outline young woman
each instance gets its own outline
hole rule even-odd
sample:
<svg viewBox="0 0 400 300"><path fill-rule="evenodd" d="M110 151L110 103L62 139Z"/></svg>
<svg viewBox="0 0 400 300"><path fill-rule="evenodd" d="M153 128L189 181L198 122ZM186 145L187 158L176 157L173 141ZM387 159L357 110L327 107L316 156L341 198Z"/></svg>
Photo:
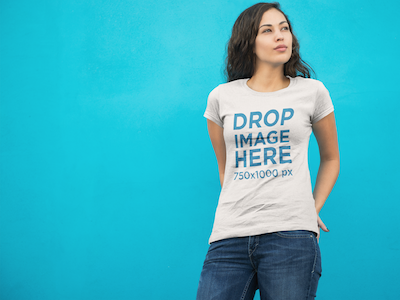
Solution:
<svg viewBox="0 0 400 300"><path fill-rule="evenodd" d="M256 289L260 290L261 299L282 300L314 299L322 269L319 245L319 229L329 231L319 217L319 213L332 189L339 174L339 154L333 105L328 91L321 81L310 78L310 67L300 59L299 45L287 16L281 11L279 3L259 3L243 11L235 22L228 46L227 69L228 82L217 86L209 95L205 115L207 119L209 135L217 158L222 189L220 195L211 236L209 240L210 245L199 281L197 300L217 300L253 299ZM320 165L313 193L308 166L308 150L309 138L312 130L318 143L320 154Z"/></svg>

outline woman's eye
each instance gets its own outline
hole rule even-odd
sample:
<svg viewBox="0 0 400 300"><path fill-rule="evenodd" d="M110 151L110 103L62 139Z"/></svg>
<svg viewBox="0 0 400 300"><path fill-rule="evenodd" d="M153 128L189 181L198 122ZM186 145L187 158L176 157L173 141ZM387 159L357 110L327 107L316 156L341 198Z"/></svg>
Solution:
<svg viewBox="0 0 400 300"><path fill-rule="evenodd" d="M263 33L266 32L271 32L271 29L267 29L263 31ZM289 30L289 27L285 26L286 27L282 27L283 30Z"/></svg>

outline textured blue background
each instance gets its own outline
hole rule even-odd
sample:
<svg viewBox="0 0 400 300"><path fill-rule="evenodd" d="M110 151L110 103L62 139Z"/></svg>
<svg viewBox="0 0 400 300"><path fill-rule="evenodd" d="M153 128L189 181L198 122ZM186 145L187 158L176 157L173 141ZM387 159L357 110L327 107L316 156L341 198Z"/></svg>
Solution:
<svg viewBox="0 0 400 300"><path fill-rule="evenodd" d="M233 24L241 11L258 2L221 0L189 1L93 1L0 1L0 17L0 296L1 300L134 299L194 299L220 190L217 165L203 115L208 94L215 86L224 81L222 73L225 46ZM282 8L288 15L300 42L303 59L309 62L330 92L335 107L341 156L341 171L338 182L320 214L331 232L321 234L323 270L318 293L319 299L395 299L400 293L398 278L400 248L398 226L399 199L398 124L399 98L397 72L399 65L398 1L373 2L341 0L308 1L281 1ZM315 138L310 143L310 168L314 183L319 160Z"/></svg>

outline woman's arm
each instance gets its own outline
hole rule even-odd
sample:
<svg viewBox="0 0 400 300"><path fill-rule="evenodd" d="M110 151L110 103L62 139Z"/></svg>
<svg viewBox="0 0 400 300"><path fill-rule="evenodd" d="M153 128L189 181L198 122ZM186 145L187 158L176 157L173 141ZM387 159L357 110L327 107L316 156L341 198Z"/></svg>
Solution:
<svg viewBox="0 0 400 300"><path fill-rule="evenodd" d="M340 164L337 133L334 114L333 112L328 115L314 124L313 125L313 131L319 147L320 157L320 164L314 189L313 194L315 201L315 207L318 215L319 214L335 183L339 174ZM325 231L329 231L326 227L318 216L318 225Z"/></svg>
<svg viewBox="0 0 400 300"><path fill-rule="evenodd" d="M333 112L328 115L313 125L313 131L319 147L320 159L320 164L314 189L313 194L315 201L315 206L318 214L320 212L334 185L339 174L340 163L339 154L337 133L334 114Z"/></svg>
<svg viewBox="0 0 400 300"><path fill-rule="evenodd" d="M223 128L222 128L211 120L207 119L207 123L209 135L212 143L217 160L220 178L221 188L223 185L226 160L226 148L224 139L223 134Z"/></svg>

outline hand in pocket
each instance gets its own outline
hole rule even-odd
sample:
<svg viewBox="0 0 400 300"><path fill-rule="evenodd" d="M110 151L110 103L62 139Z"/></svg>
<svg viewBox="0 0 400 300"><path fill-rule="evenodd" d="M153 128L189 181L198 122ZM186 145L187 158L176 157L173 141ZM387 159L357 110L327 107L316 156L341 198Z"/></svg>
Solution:
<svg viewBox="0 0 400 300"><path fill-rule="evenodd" d="M317 230L319 230L317 238L318 243L319 243L320 231L320 227L323 231L328 232L329 232L329 230L322 221L320 217L318 216L320 215L317 215L318 219L318 225L319 229Z"/></svg>

